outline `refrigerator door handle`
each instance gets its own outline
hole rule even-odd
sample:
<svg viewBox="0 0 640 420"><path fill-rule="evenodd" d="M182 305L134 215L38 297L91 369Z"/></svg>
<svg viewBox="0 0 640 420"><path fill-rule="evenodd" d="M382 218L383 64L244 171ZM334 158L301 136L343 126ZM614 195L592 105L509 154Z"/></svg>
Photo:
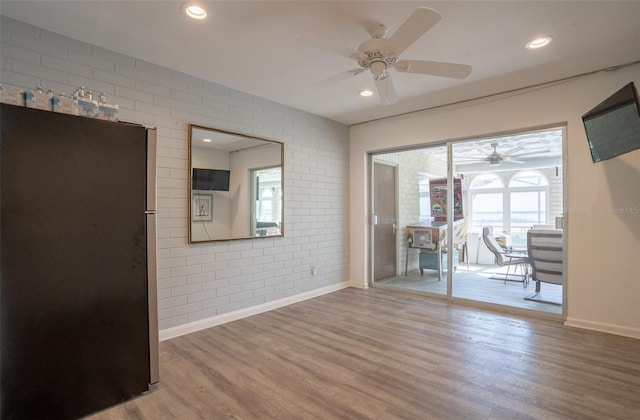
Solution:
<svg viewBox="0 0 640 420"><path fill-rule="evenodd" d="M149 384L156 384L159 380L159 341L158 318L157 283L156 236L155 238L156 214L147 214L147 259L148 293L149 330Z"/></svg>
<svg viewBox="0 0 640 420"><path fill-rule="evenodd" d="M156 384L159 380L159 341L158 318L157 284L156 217L156 153L157 141L155 129L147 129L147 204L145 213L147 221L147 269L148 291L149 347L149 384Z"/></svg>
<svg viewBox="0 0 640 420"><path fill-rule="evenodd" d="M157 146L157 133L155 128L151 129L147 129L147 198L146 207L147 213L155 213L157 205L156 200L157 195L156 192L156 178L157 172L156 168L157 160L156 154Z"/></svg>

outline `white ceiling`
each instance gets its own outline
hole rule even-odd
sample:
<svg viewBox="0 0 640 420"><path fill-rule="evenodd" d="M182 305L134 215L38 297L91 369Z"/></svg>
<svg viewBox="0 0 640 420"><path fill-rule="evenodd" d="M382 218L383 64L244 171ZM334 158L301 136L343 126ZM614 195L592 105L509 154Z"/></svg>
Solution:
<svg viewBox="0 0 640 420"><path fill-rule="evenodd" d="M370 120L515 89L640 60L640 1L421 1L203 1L211 17L203 21L192 21L180 12L181 1L58 1L0 0L0 14L102 47L350 125ZM400 101L392 106L382 106L375 96L367 99L355 95L360 89L375 86L368 71L333 85L318 87L317 83L358 66L353 60L324 50L312 48L296 40L298 34L314 35L353 50L370 37L366 29L372 23L384 23L390 36L418 6L430 7L442 15L442 20L403 53L399 58L450 62L471 65L474 71L464 80L391 72ZM525 50L524 43L538 35L551 35L555 41L543 50Z"/></svg>
<svg viewBox="0 0 640 420"><path fill-rule="evenodd" d="M226 152L233 152L262 146L275 144L261 139L253 138L226 132L200 127L192 127L190 135L191 143L191 147L212 150L218 150ZM208 143L203 139L209 139Z"/></svg>

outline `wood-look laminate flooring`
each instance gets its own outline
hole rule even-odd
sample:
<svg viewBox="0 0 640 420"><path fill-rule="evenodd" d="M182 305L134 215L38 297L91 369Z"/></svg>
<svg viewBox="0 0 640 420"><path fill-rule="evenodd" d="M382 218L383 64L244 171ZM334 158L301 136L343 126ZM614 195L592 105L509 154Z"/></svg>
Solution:
<svg viewBox="0 0 640 420"><path fill-rule="evenodd" d="M149 393L97 414L91 419L516 419L640 419L640 340L566 327L555 321L518 317L471 309L420 296L374 288L365 290L349 288L289 306L163 342L160 346L161 382Z"/></svg>

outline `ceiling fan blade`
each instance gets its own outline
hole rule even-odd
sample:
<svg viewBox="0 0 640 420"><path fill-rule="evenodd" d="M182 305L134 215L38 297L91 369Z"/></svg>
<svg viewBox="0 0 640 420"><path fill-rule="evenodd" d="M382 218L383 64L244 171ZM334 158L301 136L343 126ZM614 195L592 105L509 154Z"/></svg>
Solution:
<svg viewBox="0 0 640 420"><path fill-rule="evenodd" d="M459 164L465 165L468 164L479 163L486 162L486 159L470 159L468 160L464 159L454 158L454 163Z"/></svg>
<svg viewBox="0 0 640 420"><path fill-rule="evenodd" d="M462 79L466 78L470 74L472 70L471 66L459 64L428 61L414 60L400 60L395 64L395 69L400 72L422 74L453 78Z"/></svg>
<svg viewBox="0 0 640 420"><path fill-rule="evenodd" d="M492 153L492 151L487 151L482 148L479 146L475 147L472 149L478 153L485 155L485 157L491 155Z"/></svg>
<svg viewBox="0 0 640 420"><path fill-rule="evenodd" d="M486 158L480 157L462 156L458 155L454 157L454 160L458 160L477 161L481 161L485 159Z"/></svg>
<svg viewBox="0 0 640 420"><path fill-rule="evenodd" d="M307 34L299 34L295 36L295 40L305 45L315 48L330 52L349 58L354 58L354 55L358 56L363 54L355 50L345 47L341 45L313 35Z"/></svg>
<svg viewBox="0 0 640 420"><path fill-rule="evenodd" d="M397 97L393 83L389 75L385 73L385 77L381 77L376 80L375 81L378 93L380 100L383 105L390 105L397 102Z"/></svg>
<svg viewBox="0 0 640 420"><path fill-rule="evenodd" d="M360 68L355 68L348 71L342 72L323 80L313 84L313 88L322 88L330 86L348 79L364 72L364 69Z"/></svg>
<svg viewBox="0 0 640 420"><path fill-rule="evenodd" d="M502 153L502 156L509 156L518 151L522 150L525 147L523 146L518 146L512 149Z"/></svg>
<svg viewBox="0 0 640 420"><path fill-rule="evenodd" d="M510 157L520 157L527 156L535 154L548 153L552 151L549 149L536 149L534 150L529 150L525 152L516 154L510 155Z"/></svg>
<svg viewBox="0 0 640 420"><path fill-rule="evenodd" d="M389 40L394 47L396 54L400 55L405 50L413 43L436 24L440 21L441 17L436 11L425 7L420 7L413 12L409 17L397 30Z"/></svg>

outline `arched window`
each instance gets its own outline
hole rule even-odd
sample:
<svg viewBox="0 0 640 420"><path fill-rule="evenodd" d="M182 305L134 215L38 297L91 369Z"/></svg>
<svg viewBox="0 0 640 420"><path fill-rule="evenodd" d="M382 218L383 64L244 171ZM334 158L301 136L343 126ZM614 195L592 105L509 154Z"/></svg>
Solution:
<svg viewBox="0 0 640 420"><path fill-rule="evenodd" d="M520 171L513 176L509 182L509 188L528 187L533 187L548 186L549 184L547 179L544 175L537 171Z"/></svg>
<svg viewBox="0 0 640 420"><path fill-rule="evenodd" d="M517 172L510 180L508 189L510 208L509 216L510 234L512 239L512 243L519 245L526 245L526 231L534 225L548 224L548 207L549 181L542 173L530 170Z"/></svg>
<svg viewBox="0 0 640 420"><path fill-rule="evenodd" d="M486 173L477 175L470 184L471 209L471 231L481 233L484 226L492 226L495 233L507 232L511 237L511 243L515 246L526 247L526 231L534 225L548 224L549 198L549 182L545 175L537 171L525 170L516 173L511 177L506 188L502 179L495 173Z"/></svg>
<svg viewBox="0 0 640 420"><path fill-rule="evenodd" d="M472 181L470 187L473 190L480 189L503 188L504 186L503 181L496 174L492 173L484 173L476 176Z"/></svg>
<svg viewBox="0 0 640 420"><path fill-rule="evenodd" d="M471 202L471 230L477 232L481 232L484 226L492 226L496 232L501 232L504 228L504 211L503 207L504 185L502 179L493 173L484 173L476 176L470 184Z"/></svg>

